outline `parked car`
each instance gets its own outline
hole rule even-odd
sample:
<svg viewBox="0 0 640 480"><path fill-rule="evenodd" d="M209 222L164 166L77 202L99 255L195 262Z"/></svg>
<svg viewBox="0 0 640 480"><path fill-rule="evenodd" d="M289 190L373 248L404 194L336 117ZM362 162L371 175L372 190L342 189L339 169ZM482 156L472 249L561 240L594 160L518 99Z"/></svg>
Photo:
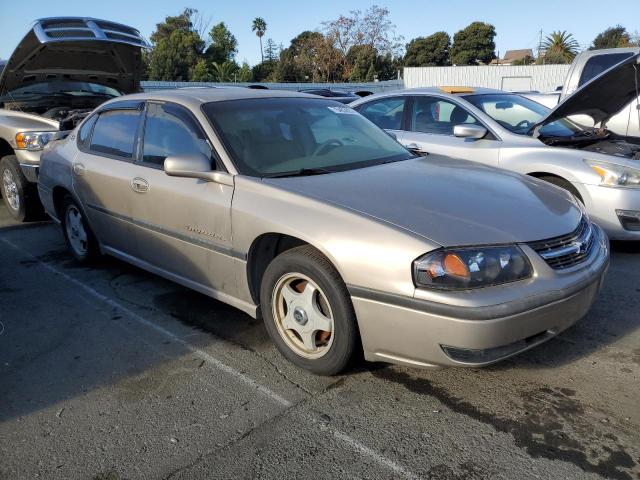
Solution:
<svg viewBox="0 0 640 480"><path fill-rule="evenodd" d="M558 86L558 91L550 93L529 93L523 94L528 98L553 108L560 102L566 99L584 85L602 73L624 61L636 56L640 53L640 47L622 48L587 50L580 53L574 58L569 71L562 86ZM619 135L640 137L640 124L637 112L638 104L638 94L626 106L610 118L607 122L607 129ZM573 117L575 121L588 123L593 121L588 117Z"/></svg>
<svg viewBox="0 0 640 480"><path fill-rule="evenodd" d="M617 135L604 128L583 127L566 118L579 114L589 114L597 124L603 125L635 97L635 71L639 56L634 56L616 68L598 76L552 110L519 95L496 90L460 87L405 90L372 96L352 104L353 108L383 128L390 130L402 143L417 152L432 153L465 159L537 177L569 191L583 203L592 220L599 224L613 240L640 240L640 138Z"/></svg>
<svg viewBox="0 0 640 480"><path fill-rule="evenodd" d="M351 92L338 91L325 88L326 89L318 88L311 89L302 89L298 91L305 93L316 95L329 98L344 104L349 104L362 97L361 96Z"/></svg>
<svg viewBox="0 0 640 480"><path fill-rule="evenodd" d="M40 154L45 144L72 129L91 111L106 100L120 95L140 91L141 65L141 49L149 46L134 28L109 21L89 18L59 17L38 20L19 44L0 74L0 191L10 214L22 222L42 210L38 198L36 186Z"/></svg>
<svg viewBox="0 0 640 480"><path fill-rule="evenodd" d="M155 92L128 96L103 104L66 138L49 144L43 156L38 189L47 212L60 222L70 251L79 262L88 262L102 251L216 298L264 320L268 333L281 352L297 365L325 375L341 372L356 349L363 349L365 359L419 366L477 366L489 364L546 341L583 317L595 299L608 263L608 238L589 218L571 195L536 179L473 163L433 156L428 159L416 156L355 111L332 100L291 92L228 88Z"/></svg>

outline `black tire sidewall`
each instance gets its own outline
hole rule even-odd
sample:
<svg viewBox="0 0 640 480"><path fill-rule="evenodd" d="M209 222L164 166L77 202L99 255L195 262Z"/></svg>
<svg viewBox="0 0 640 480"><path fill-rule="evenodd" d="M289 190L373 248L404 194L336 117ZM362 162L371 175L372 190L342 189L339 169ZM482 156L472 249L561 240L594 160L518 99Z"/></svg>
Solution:
<svg viewBox="0 0 640 480"><path fill-rule="evenodd" d="M304 247L288 251L275 258L267 268L263 277L260 296L261 300L261 310L267 331L281 353L290 361L300 367L321 375L333 375L338 373L346 367L353 354L358 337L355 314L346 286L331 264L317 251L306 251ZM277 328L273 317L271 300L275 286L281 277L293 272L302 274L313 280L323 291L332 311L334 322L333 341L329 351L323 356L317 359L308 359L300 356L290 349L282 338Z"/></svg>

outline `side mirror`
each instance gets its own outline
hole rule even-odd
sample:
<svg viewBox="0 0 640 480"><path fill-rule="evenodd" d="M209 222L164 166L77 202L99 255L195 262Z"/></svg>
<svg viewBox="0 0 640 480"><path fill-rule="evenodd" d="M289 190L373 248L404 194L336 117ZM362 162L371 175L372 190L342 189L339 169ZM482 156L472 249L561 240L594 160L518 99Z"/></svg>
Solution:
<svg viewBox="0 0 640 480"><path fill-rule="evenodd" d="M225 172L215 171L211 171L211 160L205 156L200 154L191 154L187 155L179 155L167 157L164 162L164 170L167 175L176 177L195 178L229 186L234 186L234 181L233 176Z"/></svg>
<svg viewBox="0 0 640 480"><path fill-rule="evenodd" d="M487 129L479 125L471 124L461 124L454 126L453 132L456 137L472 139L476 140L485 137L488 132Z"/></svg>

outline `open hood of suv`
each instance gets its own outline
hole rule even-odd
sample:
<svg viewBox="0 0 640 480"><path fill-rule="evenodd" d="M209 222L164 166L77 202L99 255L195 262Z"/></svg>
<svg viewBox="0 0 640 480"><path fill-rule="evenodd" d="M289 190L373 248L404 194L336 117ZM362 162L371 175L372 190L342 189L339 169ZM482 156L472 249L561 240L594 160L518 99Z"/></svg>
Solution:
<svg viewBox="0 0 640 480"><path fill-rule="evenodd" d="M142 67L141 48L149 48L149 44L135 28L108 21L89 18L67 17L39 19L16 48L0 75L0 96L18 88L37 83L52 81L76 81L93 83L115 88L124 94L139 91Z"/></svg>
<svg viewBox="0 0 640 480"><path fill-rule="evenodd" d="M626 59L597 76L577 90L563 101L542 120L537 124L541 126L546 125L559 119L574 115L583 114L589 115L594 120L594 124L605 123L613 116L619 112L638 96L636 88L640 86L640 52Z"/></svg>

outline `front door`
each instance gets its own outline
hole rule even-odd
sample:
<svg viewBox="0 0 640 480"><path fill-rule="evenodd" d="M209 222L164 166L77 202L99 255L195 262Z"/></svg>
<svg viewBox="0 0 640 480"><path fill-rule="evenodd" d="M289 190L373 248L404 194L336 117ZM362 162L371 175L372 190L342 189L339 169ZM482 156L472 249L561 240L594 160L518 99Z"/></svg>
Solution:
<svg viewBox="0 0 640 480"><path fill-rule="evenodd" d="M185 108L176 104L149 102L147 106L141 155L135 171L128 179L134 192L133 214L137 235L140 259L157 268L188 281L216 290L229 292L236 287L228 282L233 276L228 274L235 260L231 248L231 220L230 216L233 187L191 178L170 177L163 172L164 160L169 156L195 154L203 154L212 159L212 170L216 168L216 160L210 143L195 117Z"/></svg>
<svg viewBox="0 0 640 480"><path fill-rule="evenodd" d="M454 134L454 126L462 124L476 124L480 126L480 122L463 107L440 97L425 96L413 96L407 129L402 138L402 143L414 151L418 150L427 153L438 154L482 163L493 166L498 166L499 161L500 143L490 132L485 138L477 139L458 138Z"/></svg>

